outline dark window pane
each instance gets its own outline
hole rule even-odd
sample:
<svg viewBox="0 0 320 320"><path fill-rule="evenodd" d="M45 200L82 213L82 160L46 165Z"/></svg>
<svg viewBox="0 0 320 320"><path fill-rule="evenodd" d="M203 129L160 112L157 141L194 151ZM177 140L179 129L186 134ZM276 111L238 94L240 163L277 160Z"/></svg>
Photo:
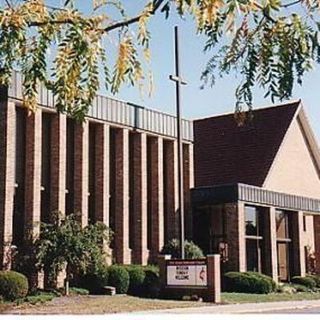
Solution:
<svg viewBox="0 0 320 320"><path fill-rule="evenodd" d="M258 213L256 208L254 207L246 206L245 209L245 221L246 235L254 236L258 235L258 228L257 230L258 224Z"/></svg>
<svg viewBox="0 0 320 320"><path fill-rule="evenodd" d="M261 272L260 263L260 242L256 240L248 239L246 241L246 253L247 267L247 271L250 271Z"/></svg>
<svg viewBox="0 0 320 320"><path fill-rule="evenodd" d="M289 238L288 227L288 214L285 212L281 210L276 210L276 226L277 238L282 239L284 239Z"/></svg>

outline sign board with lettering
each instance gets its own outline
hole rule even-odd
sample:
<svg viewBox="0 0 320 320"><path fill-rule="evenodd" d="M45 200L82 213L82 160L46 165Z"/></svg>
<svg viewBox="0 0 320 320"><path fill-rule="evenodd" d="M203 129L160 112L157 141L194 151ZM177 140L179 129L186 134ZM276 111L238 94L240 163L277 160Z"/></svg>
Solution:
<svg viewBox="0 0 320 320"><path fill-rule="evenodd" d="M207 255L207 257L202 259L191 260L171 259L171 255L159 255L158 262L160 270L161 294L167 297L175 297L173 298L188 296L190 297L194 295L202 298L206 301L209 301L217 303L221 301L220 294L221 289L220 280L220 255Z"/></svg>
<svg viewBox="0 0 320 320"><path fill-rule="evenodd" d="M185 260L170 260L167 264L167 286L200 286L207 287L207 266L205 260L189 260L191 261Z"/></svg>

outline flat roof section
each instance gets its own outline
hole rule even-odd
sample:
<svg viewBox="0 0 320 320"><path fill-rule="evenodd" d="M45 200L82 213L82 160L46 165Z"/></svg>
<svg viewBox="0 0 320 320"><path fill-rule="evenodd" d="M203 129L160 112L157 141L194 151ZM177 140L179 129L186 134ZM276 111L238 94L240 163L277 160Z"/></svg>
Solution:
<svg viewBox="0 0 320 320"><path fill-rule="evenodd" d="M254 186L238 183L240 184L233 184L201 187L195 188L191 190L191 198L192 206L221 204L226 203L233 203L239 201L247 202L259 205L265 205L293 211L301 211L320 214L320 199L315 199L277 192Z"/></svg>
<svg viewBox="0 0 320 320"><path fill-rule="evenodd" d="M176 121L176 117L172 115L149 109L120 100L101 95L97 95L87 115L88 117L141 130L175 138L177 136ZM20 72L14 72L8 94L9 99L21 101L23 100L22 91L22 78ZM55 103L54 94L42 85L39 87L38 102L39 106L50 108L54 108ZM193 122L182 118L182 140L193 142Z"/></svg>

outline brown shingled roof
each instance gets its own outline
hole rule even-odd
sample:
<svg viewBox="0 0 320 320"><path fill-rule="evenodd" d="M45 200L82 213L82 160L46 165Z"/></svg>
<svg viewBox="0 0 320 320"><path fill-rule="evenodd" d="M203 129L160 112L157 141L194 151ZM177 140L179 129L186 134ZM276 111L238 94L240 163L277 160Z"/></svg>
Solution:
<svg viewBox="0 0 320 320"><path fill-rule="evenodd" d="M194 121L195 175L195 183L197 187L204 186L237 183L243 183L258 186L262 186L287 131L293 119L300 104L300 100L291 103L260 109L253 110L253 119L249 121L243 126L238 126L234 118L234 114L223 115Z"/></svg>

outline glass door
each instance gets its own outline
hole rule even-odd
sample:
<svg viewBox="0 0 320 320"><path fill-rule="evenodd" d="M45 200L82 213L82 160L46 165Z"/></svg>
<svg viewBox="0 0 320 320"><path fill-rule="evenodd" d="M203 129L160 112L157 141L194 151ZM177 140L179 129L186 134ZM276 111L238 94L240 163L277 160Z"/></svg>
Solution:
<svg viewBox="0 0 320 320"><path fill-rule="evenodd" d="M285 242L279 242L277 243L278 261L278 276L280 281L285 281L285 282L289 281L290 276L289 267L289 243Z"/></svg>

